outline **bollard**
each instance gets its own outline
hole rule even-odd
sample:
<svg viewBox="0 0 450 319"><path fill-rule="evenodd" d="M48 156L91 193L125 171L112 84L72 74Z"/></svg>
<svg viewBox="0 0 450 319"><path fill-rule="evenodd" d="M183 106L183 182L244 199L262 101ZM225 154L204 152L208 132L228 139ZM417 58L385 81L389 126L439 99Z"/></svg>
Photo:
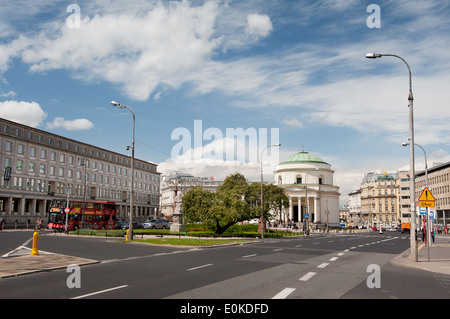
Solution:
<svg viewBox="0 0 450 319"><path fill-rule="evenodd" d="M34 232L33 237L33 243L32 247L31 256L39 255L38 248L39 236L38 232Z"/></svg>
<svg viewBox="0 0 450 319"><path fill-rule="evenodd" d="M126 241L125 239L126 242L129 241L129 228L126 232Z"/></svg>

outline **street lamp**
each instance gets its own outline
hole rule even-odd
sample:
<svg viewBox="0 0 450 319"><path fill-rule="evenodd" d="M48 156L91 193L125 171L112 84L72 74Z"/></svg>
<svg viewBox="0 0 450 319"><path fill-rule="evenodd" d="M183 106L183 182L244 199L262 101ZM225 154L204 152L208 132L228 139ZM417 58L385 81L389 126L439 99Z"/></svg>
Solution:
<svg viewBox="0 0 450 319"><path fill-rule="evenodd" d="M261 163L261 213L260 217L261 233L261 238L264 239L265 223L264 218L264 214L263 195L263 164L262 157L265 150L270 147L278 147L282 145L278 143L279 144L269 145L267 146L262 150L260 159Z"/></svg>
<svg viewBox="0 0 450 319"><path fill-rule="evenodd" d="M427 228L427 235L426 240L427 238L428 254L428 261L430 261L430 254L429 247L431 243L430 241L431 235L431 230L429 226L430 224L428 209L429 208L426 208ZM416 146L420 147L424 153L425 163L425 168L426 184L427 189L428 187L428 172L427 157L426 152L423 147L418 144L413 144ZM407 146L411 144L409 143L405 143L405 142L401 145L406 147ZM419 226L420 224L420 217L419 219Z"/></svg>
<svg viewBox="0 0 450 319"><path fill-rule="evenodd" d="M395 57L403 61L408 68L409 76L409 94L408 98L409 104L409 131L410 153L410 205L411 221L410 244L410 248L411 252L410 257L414 262L418 262L418 250L416 236L416 220L415 197L415 173L414 169L415 165L414 161L414 131L413 108L413 102L414 100L412 90L412 79L411 70L406 60L399 56L393 54L389 54L367 53L365 58L372 59L380 58L383 56L388 56Z"/></svg>
<svg viewBox="0 0 450 319"><path fill-rule="evenodd" d="M129 230L129 235L127 239L128 240L132 240L133 238L133 208L134 186L134 159L135 131L135 114L132 108L114 101L111 101L111 104L116 107L118 107L122 109L124 108L128 109L131 113L133 117L133 128L132 143L131 148L132 152L131 161L131 186L130 207Z"/></svg>

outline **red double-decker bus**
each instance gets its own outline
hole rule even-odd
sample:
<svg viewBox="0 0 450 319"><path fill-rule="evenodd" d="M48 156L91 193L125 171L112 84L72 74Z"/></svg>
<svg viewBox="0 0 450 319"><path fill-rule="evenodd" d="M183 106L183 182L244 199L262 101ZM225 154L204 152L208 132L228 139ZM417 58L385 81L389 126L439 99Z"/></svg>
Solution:
<svg viewBox="0 0 450 319"><path fill-rule="evenodd" d="M95 229L114 229L116 222L116 203L112 201L69 201L68 230L74 230L82 228ZM65 210L66 206L66 201L62 200L52 200L50 205L49 218L47 228L52 229L65 230L66 216Z"/></svg>

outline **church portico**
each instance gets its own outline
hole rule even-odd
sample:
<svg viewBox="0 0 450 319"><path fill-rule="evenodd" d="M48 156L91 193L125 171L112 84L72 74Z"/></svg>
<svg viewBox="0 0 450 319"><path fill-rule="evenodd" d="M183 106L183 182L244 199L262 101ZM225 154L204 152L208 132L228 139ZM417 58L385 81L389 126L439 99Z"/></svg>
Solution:
<svg viewBox="0 0 450 319"><path fill-rule="evenodd" d="M282 214L282 219L286 222L289 220L295 223L304 225L308 224L310 228L314 228L327 225L337 226L339 222L339 187L333 185L333 171L330 165L314 155L306 152L301 152L291 156L285 161L279 164L275 172L275 180L277 185L283 187L289 199L289 208L284 210Z"/></svg>

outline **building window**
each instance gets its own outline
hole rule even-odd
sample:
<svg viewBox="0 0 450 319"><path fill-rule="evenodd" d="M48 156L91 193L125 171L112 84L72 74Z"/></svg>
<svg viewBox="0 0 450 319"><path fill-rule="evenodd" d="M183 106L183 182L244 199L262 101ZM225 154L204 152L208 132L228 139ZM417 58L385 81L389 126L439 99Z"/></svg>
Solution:
<svg viewBox="0 0 450 319"><path fill-rule="evenodd" d="M6 141L5 144L5 151L8 152L12 152L12 142L10 142Z"/></svg>
<svg viewBox="0 0 450 319"><path fill-rule="evenodd" d="M45 165L44 164L40 164L40 171L39 169L40 174L45 174Z"/></svg>
<svg viewBox="0 0 450 319"><path fill-rule="evenodd" d="M29 162L28 168L28 172L30 172L34 173L35 171L35 163Z"/></svg>
<svg viewBox="0 0 450 319"><path fill-rule="evenodd" d="M24 146L22 144L18 144L17 147L17 153L20 154L24 154Z"/></svg>

